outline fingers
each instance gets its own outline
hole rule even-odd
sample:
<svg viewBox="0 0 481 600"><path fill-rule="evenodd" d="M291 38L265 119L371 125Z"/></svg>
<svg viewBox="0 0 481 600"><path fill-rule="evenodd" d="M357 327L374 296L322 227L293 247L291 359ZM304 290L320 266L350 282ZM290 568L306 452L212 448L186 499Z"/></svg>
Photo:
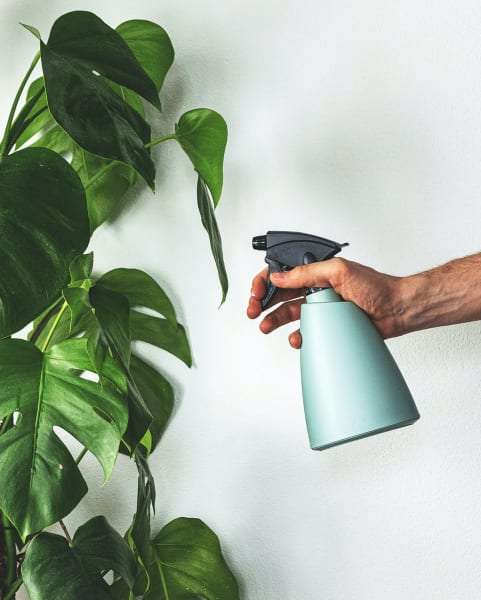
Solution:
<svg viewBox="0 0 481 600"><path fill-rule="evenodd" d="M321 288L334 287L345 278L345 267L346 261L338 258L334 258L330 260L299 266L289 271L271 274L271 280L274 285L281 288L303 288L316 287Z"/></svg>
<svg viewBox="0 0 481 600"><path fill-rule="evenodd" d="M304 298L299 298L281 304L275 309L264 317L259 326L260 329L263 333L268 334L282 326L300 318L301 307L305 300Z"/></svg>
<svg viewBox="0 0 481 600"><path fill-rule="evenodd" d="M247 316L252 319L257 318L264 310L261 303L262 300L266 294L266 285L268 273L267 267L253 278L251 289L251 295L249 299L247 310ZM279 303L291 300L297 298L302 294L301 290L283 289L278 289L267 308L269 308Z"/></svg>

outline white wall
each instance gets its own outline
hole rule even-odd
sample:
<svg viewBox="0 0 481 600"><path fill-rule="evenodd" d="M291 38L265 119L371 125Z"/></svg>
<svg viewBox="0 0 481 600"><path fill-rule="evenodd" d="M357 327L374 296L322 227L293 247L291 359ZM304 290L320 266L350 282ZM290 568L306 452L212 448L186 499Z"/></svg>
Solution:
<svg viewBox="0 0 481 600"><path fill-rule="evenodd" d="M3 0L0 7L0 69L2 118L35 49L35 40L16 25L20 21L38 26L46 38L55 16L74 8L92 9L112 25L133 17L152 19L167 28L177 50L177 62L166 84L162 100L170 123L186 109L206 105L223 113L230 127L223 198L218 210L231 286L227 303L218 311L220 294L206 239L196 213L195 176L176 145L158 149L158 191L154 197L145 191L114 224L99 231L93 242L97 267L136 266L152 272L171 293L188 328L196 363L191 372L160 352L150 356L174 376L179 395L176 415L152 462L158 486L157 528L175 516L199 516L217 531L247 600L458 600L479 598L481 521L481 327L479 323L413 334L389 343L409 383L423 418L414 426L319 453L310 452L304 427L297 353L287 345L285 332L265 337L244 316L251 278L262 266L262 257L250 249L251 236L276 228L290 228L351 242L344 255L395 274L408 274L481 249L481 8L478 2L305 0L301 4L282 0L127 1L95 2ZM115 476L101 491L93 491L70 520L71 525L103 511L117 527L125 527L135 504L134 468L120 460ZM86 460L92 485L100 481L99 466Z"/></svg>

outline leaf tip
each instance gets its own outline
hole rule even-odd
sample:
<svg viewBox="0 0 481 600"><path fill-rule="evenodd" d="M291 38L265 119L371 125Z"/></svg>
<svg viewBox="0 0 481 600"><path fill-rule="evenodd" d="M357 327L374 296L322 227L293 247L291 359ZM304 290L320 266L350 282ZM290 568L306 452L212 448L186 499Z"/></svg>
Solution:
<svg viewBox="0 0 481 600"><path fill-rule="evenodd" d="M41 35L38 29L30 25L23 23L20 22L19 24L26 29L31 33L40 41L41 41Z"/></svg>

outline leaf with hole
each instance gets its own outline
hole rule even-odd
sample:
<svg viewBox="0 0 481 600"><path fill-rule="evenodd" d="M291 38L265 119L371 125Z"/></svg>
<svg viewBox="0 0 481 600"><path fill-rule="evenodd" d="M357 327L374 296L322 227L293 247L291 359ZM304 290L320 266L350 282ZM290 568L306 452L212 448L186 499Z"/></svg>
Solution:
<svg viewBox="0 0 481 600"><path fill-rule="evenodd" d="M85 339L75 339L62 342L43 353L32 344L22 340L5 339L0 341L0 419L19 413L15 425L0 436L0 508L14 524L23 537L40 530L59 520L73 509L87 491L87 486L72 456L53 428L64 428L95 456L103 468L105 479L111 474L116 458L120 441L127 425L128 413L124 396L126 391L124 376L115 362L107 357L103 367L104 385L80 376L83 371L94 372L94 367L87 352Z"/></svg>

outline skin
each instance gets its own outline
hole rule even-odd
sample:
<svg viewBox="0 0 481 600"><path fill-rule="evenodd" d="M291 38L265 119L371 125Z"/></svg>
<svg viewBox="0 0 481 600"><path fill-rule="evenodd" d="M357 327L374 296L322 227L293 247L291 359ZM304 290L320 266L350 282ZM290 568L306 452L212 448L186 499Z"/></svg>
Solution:
<svg viewBox="0 0 481 600"><path fill-rule="evenodd" d="M383 338L396 337L413 331L481 319L481 253L451 261L445 265L407 277L398 277L381 273L369 267L340 258L334 258L327 261L301 266L284 273L272 273L271 282L279 288L268 308L269 312L260 320L259 329L267 334L286 324L297 321L300 317L301 305L305 302L304 287L332 288L346 300L354 302L368 314ZM257 319L262 313L261 300L266 292L267 268L253 278L247 313L247 317ZM289 335L289 342L293 348L299 349L303 341L298 329Z"/></svg>

